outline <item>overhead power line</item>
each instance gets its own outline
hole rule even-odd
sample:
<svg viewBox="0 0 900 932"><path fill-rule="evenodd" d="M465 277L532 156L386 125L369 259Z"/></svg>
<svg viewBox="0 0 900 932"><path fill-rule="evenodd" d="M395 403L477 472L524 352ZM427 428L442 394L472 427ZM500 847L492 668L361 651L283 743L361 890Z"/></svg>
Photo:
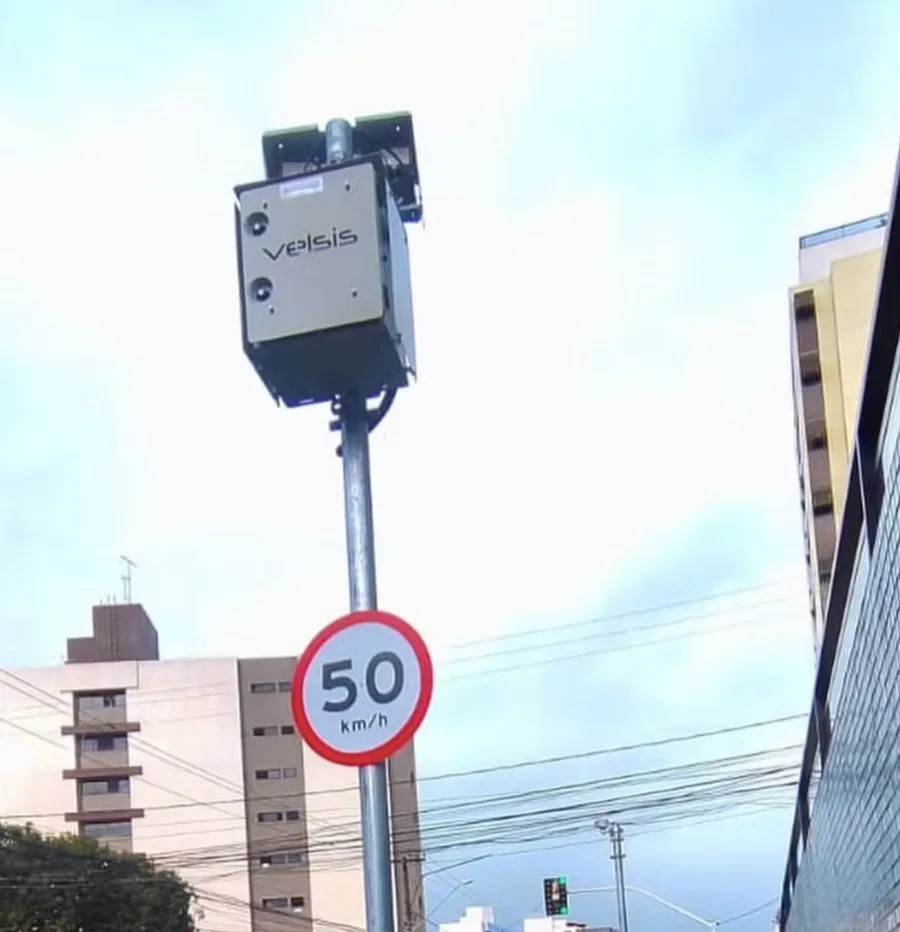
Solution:
<svg viewBox="0 0 900 932"><path fill-rule="evenodd" d="M718 925L725 925L740 921L756 914L775 905L780 901L780 897L775 897L768 901L753 908L724 920L720 921Z"/></svg>
<svg viewBox="0 0 900 932"><path fill-rule="evenodd" d="M786 600L782 598L765 600L718 610L701 614L693 614L637 626L615 628L611 630L603 630L584 635L549 641L544 640L536 643L465 656L448 658L438 663L443 666L480 661L560 647L565 647L589 643L603 639L637 635L647 632L670 628L712 619L725 617L762 608L786 605Z"/></svg>
<svg viewBox="0 0 900 932"><path fill-rule="evenodd" d="M234 793L243 794L243 788L235 782L224 779L211 771L184 758L163 749L144 739L131 735L130 744L135 748L167 765L183 772L193 777L220 787ZM17 673L1 667L0 672L8 680L4 685L25 696L37 700L58 714L62 712L69 716L70 708L63 700ZM140 779L146 784L197 805L213 808L220 808L216 803L207 803L181 791L161 784L141 775ZM92 722L105 727L107 723L88 712L83 712L83 717ZM68 750L67 746L41 735L40 738L58 747ZM22 731L13 721L3 720ZM30 732L37 737L37 732Z"/></svg>
<svg viewBox="0 0 900 932"><path fill-rule="evenodd" d="M785 579L755 585L736 588L680 600L595 616L589 619L512 632L471 640L454 645L453 649L462 650L470 647L531 637L542 634L554 634L564 630L574 630L602 623L639 617L666 611L689 607L732 597L770 590L790 584L791 580Z"/></svg>
<svg viewBox="0 0 900 932"><path fill-rule="evenodd" d="M583 650L573 654L545 657L538 660L468 672L445 677L443 682L452 682L476 677L493 676L550 666L559 663L578 661L600 656L682 642L750 627L759 627L768 622L757 619L749 619L744 621L712 627L696 632L686 632L681 634L587 651ZM771 618L768 623L775 622ZM476 657L466 659L482 659Z"/></svg>
<svg viewBox="0 0 900 932"><path fill-rule="evenodd" d="M570 783L546 785L506 793L471 796L449 796L433 800L427 805L418 807L414 810L397 810L397 818L415 814L422 816L455 810L490 807L509 802L519 802L569 795L597 789L631 785L636 781L662 779L671 776L696 776L719 771L733 765L745 765L766 757L800 750L802 745L797 744L764 749L740 754L617 774ZM3 819L20 821L63 817L66 812L39 812L1 815ZM189 802L164 804L143 807L144 812L176 811L194 808L199 804ZM200 804L204 807L221 806L245 802L243 795L212 800ZM296 799L296 792L266 796L253 797L254 801L266 803L286 798ZM329 822L327 827L338 829L357 825L355 820L339 822ZM245 816L242 812L225 818L243 820ZM335 813L345 814L345 810L330 810ZM185 824L180 819L175 825Z"/></svg>
<svg viewBox="0 0 900 932"><path fill-rule="evenodd" d="M756 730L807 718L802 714L794 714L753 722L632 743L598 748L556 756L520 760L503 764L423 776L418 778L417 784L472 777L587 759L593 757L613 755L658 748ZM308 797L349 793L358 793L358 785L306 791L304 795ZM52 818L59 813L32 813L16 815L7 815L6 818L25 819ZM242 795L227 800L206 802L191 800L196 805L205 806L222 805L244 799ZM254 796L254 800L261 802L280 799L282 795L296 796L296 794L277 794L270 796ZM184 804L170 804L154 808L161 809L189 808ZM397 785L406 785L407 781L396 781ZM35 733L35 737L45 740L44 736ZM60 747L65 747L57 742L50 742Z"/></svg>
<svg viewBox="0 0 900 932"><path fill-rule="evenodd" d="M485 801L470 799L425 809L424 816L441 815L440 821L423 824L424 849L429 854L482 847L495 855L497 847L530 845L537 841L576 836L591 830L597 812L613 815L630 825L652 825L727 812L750 805L788 803L796 786L798 764L781 764L776 758L785 748L609 776L589 788L596 792L584 799L585 787L548 787L542 796L530 791L494 798L485 813ZM280 835L265 844L253 845L248 853L246 841L197 848L198 831L146 837L143 841L185 834L194 839L191 850L156 851L153 856L155 864L183 871L201 867L246 865L247 860L278 851L302 849L310 860L311 870L338 870L357 865L361 849L357 823L331 826L331 834L297 832L292 835ZM396 835L400 841L409 840L410 830L401 828Z"/></svg>

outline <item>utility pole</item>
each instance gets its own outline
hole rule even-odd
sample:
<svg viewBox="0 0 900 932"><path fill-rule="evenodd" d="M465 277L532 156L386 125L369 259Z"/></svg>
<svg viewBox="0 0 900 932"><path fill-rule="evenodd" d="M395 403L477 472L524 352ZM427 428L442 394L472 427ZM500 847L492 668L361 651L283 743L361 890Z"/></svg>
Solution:
<svg viewBox="0 0 900 932"><path fill-rule="evenodd" d="M596 821L595 826L601 833L609 837L611 850L610 857L613 862L619 928L619 932L628 932L628 922L626 888L624 869L624 833L621 825L604 818Z"/></svg>
<svg viewBox="0 0 900 932"><path fill-rule="evenodd" d="M628 932L628 922L624 865L625 860L623 830L621 825L615 824L610 836L612 849L611 858L614 863L621 904L621 932Z"/></svg>

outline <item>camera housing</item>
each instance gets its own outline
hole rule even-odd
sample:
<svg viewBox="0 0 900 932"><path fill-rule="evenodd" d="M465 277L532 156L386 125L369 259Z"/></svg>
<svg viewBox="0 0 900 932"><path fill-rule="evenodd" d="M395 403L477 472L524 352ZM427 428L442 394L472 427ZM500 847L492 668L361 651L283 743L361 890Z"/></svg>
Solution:
<svg viewBox="0 0 900 932"><path fill-rule="evenodd" d="M406 386L416 371L409 252L403 220L390 185L382 156L375 154L321 167L317 170L235 187L235 223L244 351L276 402L291 407L327 401L352 391L369 398Z"/></svg>

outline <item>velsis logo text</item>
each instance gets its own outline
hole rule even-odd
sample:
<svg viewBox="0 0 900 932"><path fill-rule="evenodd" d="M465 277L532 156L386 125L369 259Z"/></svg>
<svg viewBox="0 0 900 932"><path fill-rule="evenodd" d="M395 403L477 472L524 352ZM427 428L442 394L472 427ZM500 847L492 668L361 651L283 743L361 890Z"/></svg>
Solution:
<svg viewBox="0 0 900 932"><path fill-rule="evenodd" d="M350 228L339 230L333 227L330 233L322 233L318 234L308 233L305 237L283 242L275 249L263 248L264 254L274 262L286 257L291 258L296 258L311 254L342 248L356 244L359 239L358 235Z"/></svg>

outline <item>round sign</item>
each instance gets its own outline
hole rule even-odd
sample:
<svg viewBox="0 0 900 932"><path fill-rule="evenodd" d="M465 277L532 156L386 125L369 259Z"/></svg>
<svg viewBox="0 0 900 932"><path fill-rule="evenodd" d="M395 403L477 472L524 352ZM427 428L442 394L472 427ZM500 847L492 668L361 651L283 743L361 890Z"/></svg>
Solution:
<svg viewBox="0 0 900 932"><path fill-rule="evenodd" d="M299 734L316 753L331 762L349 766L363 766L383 761L410 742L425 717L433 692L433 669L429 652L421 636L406 622L384 611L364 610L351 613L331 623L314 638L300 657L293 677L291 697L293 715Z"/></svg>

